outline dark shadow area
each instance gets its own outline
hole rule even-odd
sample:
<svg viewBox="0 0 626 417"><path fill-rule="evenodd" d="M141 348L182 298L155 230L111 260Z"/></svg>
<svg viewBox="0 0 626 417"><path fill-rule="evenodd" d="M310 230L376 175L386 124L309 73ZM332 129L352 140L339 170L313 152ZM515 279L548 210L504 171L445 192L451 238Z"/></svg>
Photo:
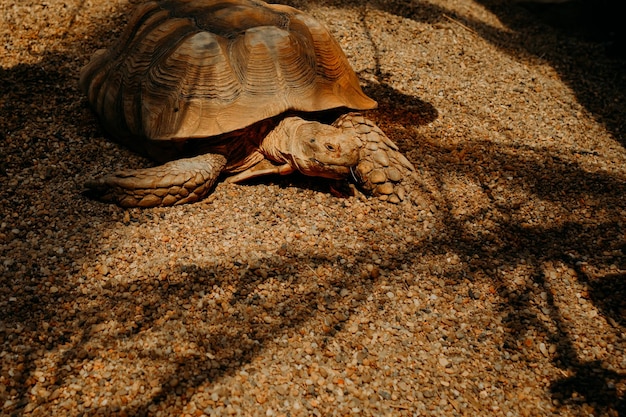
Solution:
<svg viewBox="0 0 626 417"><path fill-rule="evenodd" d="M532 347L532 339L525 336L526 331L530 329L544 335L555 351L549 351L545 348L547 354L552 355L552 360L566 376L558 379L550 384L550 392L554 403L559 407L575 407L588 406L587 410L592 410L600 415L622 415L626 410L626 403L616 387L626 379L626 374L610 369L600 361L584 361L580 359L578 351L571 336L568 320L564 319L547 282L542 274L537 274L531 285L527 285L524 289L513 292L506 291L505 286L501 287L500 295L509 301L503 309L507 314L504 319L509 330L508 337L502 348L513 355L521 353L522 357L530 363L527 350ZM535 301L540 297L540 293L547 294L548 314L551 321L556 326L556 331L550 330L544 321L534 311L542 311L536 307ZM623 298L624 292L619 289L624 284L618 284L617 288L613 287L610 291L616 291L617 296ZM612 318L611 313L605 317Z"/></svg>
<svg viewBox="0 0 626 417"><path fill-rule="evenodd" d="M578 405L583 402L588 403L596 410L601 413L620 416L626 414L626 404L622 396L619 395L615 388L615 384L625 380L625 375L604 368L601 363L594 362L588 363L578 363L575 361L571 363L567 363L567 367L574 372L574 376L560 380L552 385L551 390L554 399L565 405Z"/></svg>
<svg viewBox="0 0 626 417"><path fill-rule="evenodd" d="M360 286L347 288L340 278L360 273L358 268L345 266L335 257L281 250L262 267L242 263L203 269L192 263L174 266L129 284L102 272L103 280L93 291L55 291L56 283L70 275L78 277L101 256L113 251L100 245L103 234L124 224L124 210L83 200L84 206L68 205L69 199L79 199L82 181L91 172L90 163L104 158L126 167L130 153L109 143L76 87L78 70L91 52L115 35L115 28L103 27L72 51L45 54L39 64L0 69L2 100L0 110L0 195L3 219L0 241L5 262L0 280L0 337L13 365L9 390L0 394L0 404L9 394L18 396L11 413L23 415L37 381L35 370L48 351L63 351L63 359L37 405L53 399L57 390L79 376L83 366L100 355L103 347L117 346L120 362L152 391L150 403L128 404L127 415L149 415L152 408L177 395L184 404L187 390L234 373L269 345L310 321L318 322L329 342L373 290L376 279L363 280ZM449 292L460 280L487 280L495 286L507 335L502 351L525 354L520 345L525 331L532 327L546 334L556 347L552 362L572 375L551 382L551 395L562 404L576 406L587 404L599 413L626 413L623 396L615 388L626 376L599 363L581 361L566 321L547 288L541 265L547 262L563 262L576 271L575 280L587 286L591 302L617 329L626 327L626 286L623 272L589 274L584 264L603 271L615 264L617 272L626 269L622 210L626 181L609 173L590 173L566 156L555 158L551 152L527 148L501 149L496 153L484 142L463 153L424 142L392 125L397 115L419 127L438 118L438 110L421 99L401 93L383 83L366 85L366 92L382 104L372 113L403 151L413 151L424 157L419 168L439 181L438 213L445 233L419 239L405 252L378 253L388 276L399 271L403 263L416 270L422 268L425 256L456 252L465 264L460 272L431 272L450 280ZM455 15L456 19L514 55L540 57L554 63L564 80L575 90L583 104L624 144L624 83L617 64L589 44L588 61L573 66L574 49L546 50L534 46L541 33L527 15L518 21L519 6L492 5L519 34L512 36ZM494 225L471 226L483 213L456 214L442 187L443 177L452 171L483 185ZM186 323L204 322L208 327L185 326L191 353L169 352L166 338L160 346L133 345L135 336L147 331L176 334L170 318ZM526 224L525 202L529 194L560 206L573 217L550 226L545 216L539 224ZM405 17L431 23L442 22L449 11L412 1L406 8L377 2L375 6ZM141 357L166 358L174 366L167 379L153 382L133 364ZM533 271L533 282L516 291L495 271L499 267L518 267L522 261ZM534 299L547 292L548 317L558 330L552 332L538 317ZM59 251L54 237L68 237L56 226L63 221L72 229L69 238L78 251ZM314 189L321 187L316 180L295 177L276 180ZM119 404L102 407L85 407L85 414L119 413ZM156 211L131 212L128 222L151 221ZM231 287L222 300L210 299L204 289ZM344 352L331 351L340 360L355 353L357 346L343 346ZM370 246L377 244L364 223L359 231ZM610 221L601 223L594 220L595 211L608 210ZM321 267L336 273L317 280L311 272ZM91 382L102 387L116 386L114 372L108 380ZM483 294L461 294L470 303ZM271 275L274 269L289 269L288 275ZM271 280L277 289L259 290ZM286 288L303 288L296 293L280 289L283 282ZM373 249L357 255L370 260ZM506 171L515 179L501 179ZM343 288L351 295L341 296Z"/></svg>
<svg viewBox="0 0 626 417"><path fill-rule="evenodd" d="M625 57L626 37L618 2L576 0L562 4L517 4L505 1L477 0L513 31L505 32L445 9L423 2L389 3L378 1L351 4L356 9L373 7L413 20L434 24L452 19L495 45L504 52L522 60L538 60L548 62L575 93L580 103L602 123L622 145L626 147L626 61ZM572 250L600 268L615 265L622 271L626 268L620 210L614 212L614 221L608 224L594 224L593 220L567 224L553 229L535 229L510 220L502 223L496 218L498 233L486 232L471 236L463 232L471 219L460 219L448 212L446 230L457 232L455 242L439 241L419 250L444 251L448 249L482 261L472 261L469 272L494 278L494 266L503 264L513 266L530 257L538 275L541 263L560 259ZM624 179L583 172L566 158L559 161L536 154L526 159L516 156L520 149L503 150L503 154L494 154L479 145L458 163L456 150L421 145L420 152L442 162L442 166L431 166L423 169L440 177L447 171L461 172L485 184L504 173L514 171L516 186L549 201L560 202L572 212L586 200L601 198L597 205L611 210L626 193ZM599 363L589 363L580 360L559 309L550 297L551 318L560 330L550 335L557 347L558 367L570 370L573 375L553 382L551 388L553 398L560 404L590 405L595 412L612 415L626 414L624 398L615 388L615 384L624 380L625 375L608 369ZM624 301L626 297L624 273L614 274L592 280L578 267L577 281L587 285L591 301L613 325L623 327L625 319ZM511 346L517 346L524 329L537 327L548 333L543 324L520 312L528 308L539 294L535 289L512 295L507 291L507 284L495 282L499 286L508 325ZM498 212L512 219L524 204L524 200L511 201L511 196L496 196L492 187L483 187ZM554 170L565 170L562 175L570 179L566 184L554 180ZM497 169L490 172L482 171L480 162L488 160ZM591 194L580 192L582 184L588 184L596 190ZM342 7L331 1L320 1L325 5ZM608 251L616 254L611 256L601 256ZM396 138L392 130L389 135Z"/></svg>
<svg viewBox="0 0 626 417"><path fill-rule="evenodd" d="M9 318L23 326L23 330L48 337L42 346L47 350L60 349L64 351L62 364L47 389L51 393L70 380L81 378L76 372L100 357L101 346L117 345L120 361L132 377L151 389L152 399L150 403L130 404L125 409L126 415L139 416L149 415L153 407L174 396L184 396L188 389L231 375L244 364L249 362L268 344L296 330L304 322L311 320L321 323L320 330L328 341L343 328L343 324L370 293L374 281L364 281L357 287L345 287L341 278L351 271L341 270L336 259L322 258L312 254L283 252L281 257L263 260L263 266L237 265L233 268L199 268L194 265L178 265L163 275L130 284L116 283L114 279L103 285L103 294L95 305L91 294L64 293L56 294L56 304L33 294L33 299L21 299L0 317L3 321ZM150 376L133 367L133 362L142 358L166 361L174 367L166 380L149 380ZM171 319L179 320L187 328L183 337L193 345L194 354L168 351L168 338L182 336L176 332L181 328L167 322ZM64 323L54 323L55 306L71 305L77 302L86 306L94 305L69 315ZM133 343L133 338L143 332L164 333L163 343L148 347ZM34 384L32 370L26 367L16 377L19 389L26 391ZM320 268L333 268L337 273L329 280L312 280L309 270ZM215 286L231 289L224 298L215 302L202 294ZM119 404L102 407L84 407L87 414L120 413ZM268 292L260 289L270 280L291 288L300 288L297 292L279 290ZM285 269L284 262L290 262L289 269L294 272L286 276L276 276L271 273L273 265ZM23 352L25 362L38 360L38 346ZM24 303L30 306L34 302L42 302L40 311L24 311L19 305ZM121 369L111 371L107 384L115 384L115 378L130 376L117 374ZM32 321L33 317L51 324L45 332ZM354 352L333 352L346 360ZM206 326L197 327L185 324L205 322ZM113 330L110 326L112 320L121 325ZM341 295L343 290L349 290L350 296ZM335 349L322 344L321 350Z"/></svg>
<svg viewBox="0 0 626 417"><path fill-rule="evenodd" d="M58 18L64 25L55 35L57 42L53 51L36 52L28 47L28 58L36 63L0 68L0 194L1 206L0 255L4 261L0 273L0 338L6 366L2 368L3 388L0 397L3 415L22 415L32 395L29 391L37 381L33 373L46 353L73 346L76 338L89 340L88 327L103 320L106 315L99 309L67 315L75 299L84 296L78 292L67 294L59 292L56 285L70 275L79 273L82 262L92 262L101 234L115 222L94 222L90 207L68 203L79 199L80 184L92 161L97 161L103 153L96 142L102 133L77 87L78 71L95 49L118 32L115 27L99 26L99 30L84 37L73 33L76 17L84 10L81 2L77 7L67 6L68 14ZM72 253L62 247L70 243L81 250ZM55 236L60 236L65 241L55 244ZM8 397L17 398L14 402L4 403ZM37 37L32 37L32 45L38 46ZM67 322L60 322L58 317L69 317ZM107 212L112 215L120 210L113 208ZM121 16L125 10L115 10Z"/></svg>
<svg viewBox="0 0 626 417"><path fill-rule="evenodd" d="M528 10L543 22L559 30L566 36L576 37L599 45L607 51L608 56L620 59L626 58L626 32L621 20L619 2L611 0L599 0L595 1L583 0L571 0L563 3L543 3L523 2L519 4Z"/></svg>
<svg viewBox="0 0 626 417"><path fill-rule="evenodd" d="M621 11L620 3L608 0L600 1L575 0L561 4L529 4L517 5L501 1L476 0L499 17L501 21L512 30L512 34L502 33L495 29L456 16L460 20L507 53L521 58L528 56L548 62L558 73L561 78L574 92L579 102L601 123L609 130L617 141L626 147L626 96L626 33L620 19Z"/></svg>
<svg viewBox="0 0 626 417"><path fill-rule="evenodd" d="M460 172L485 184L489 184L489 178L499 178L499 173L510 172L513 176L505 188L522 190L563 206L563 213L555 213L554 226L537 226L522 222L525 200L498 190L499 181L483 187L494 208L492 220L497 224L489 229L473 228L473 223L484 215L458 215L453 212L454 201L442 200L441 207L446 213L443 221L449 238L443 240L434 239L415 249L422 252L445 253L450 252L462 254L460 258L469 260L466 273L449 275L448 279L460 281L469 277L473 280L485 279L491 282L501 300L501 312L507 329L502 351L517 356L531 364L537 363L530 353L531 347L536 349L534 342L525 335L529 332L544 335L555 347L551 361L569 375L553 381L550 386L552 397L558 406L584 407L600 415L623 415L626 411L624 397L615 387L626 379L626 374L609 368L601 362L581 360L570 327L571 314L564 318L545 277L544 265L555 263L567 264L575 273L573 279L586 286L588 294L584 296L599 309L603 317L617 329L624 328L626 315L626 276L622 273L604 273L608 270L626 270L623 236L623 217L617 209L608 223L598 223L591 214L588 221L559 221L561 215L574 214L580 210L613 210L626 192L624 179L586 171L565 159L561 160L534 150L502 149L497 153L485 143L464 154L461 160L451 150L432 145L422 149L442 164L424 167L426 172L436 172L441 176L447 171ZM515 289L498 271L509 271L522 266L532 273L533 280ZM491 167L487 172L477 168L483 160L489 160ZM541 308L539 300L547 296L546 307ZM614 344L623 344L624 340L618 337ZM593 277L588 272L591 268L596 271ZM470 294L475 299L482 294Z"/></svg>
<svg viewBox="0 0 626 417"><path fill-rule="evenodd" d="M369 82L364 88L365 93L379 102L379 107L371 112L379 118L386 118L387 124L396 119L396 116L402 115L404 120L410 121L410 126L417 127L426 125L436 120L439 115L438 110L431 104L417 97L401 93L383 82L378 84ZM406 151L413 147L415 143L403 143L399 140L396 140L399 147Z"/></svg>
<svg viewBox="0 0 626 417"><path fill-rule="evenodd" d="M594 303L612 323L626 328L626 299L624 296L626 293L626 274L611 274L604 277L587 283L589 287L590 296ZM621 270L626 269L622 265Z"/></svg>

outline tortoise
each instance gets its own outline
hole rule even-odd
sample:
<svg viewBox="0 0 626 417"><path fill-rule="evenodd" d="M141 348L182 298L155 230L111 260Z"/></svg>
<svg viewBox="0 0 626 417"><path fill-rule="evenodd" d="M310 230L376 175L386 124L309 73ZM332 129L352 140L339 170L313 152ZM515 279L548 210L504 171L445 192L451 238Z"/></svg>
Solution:
<svg viewBox="0 0 626 417"><path fill-rule="evenodd" d="M407 185L416 169L399 151L397 146L371 121L358 112L375 108L378 104L363 92L356 76L339 44L322 24L309 15L292 7L253 0L161 0L139 4L120 38L110 49L97 51L81 71L79 84L104 128L120 143L162 164L144 169L118 171L86 182L86 187L100 199L127 207L165 206L194 202L209 194L221 174L231 175L226 181L239 182L262 175L300 172L306 175L335 179L354 178L363 192L397 203L407 199ZM330 125L319 121L337 114L341 116Z"/></svg>

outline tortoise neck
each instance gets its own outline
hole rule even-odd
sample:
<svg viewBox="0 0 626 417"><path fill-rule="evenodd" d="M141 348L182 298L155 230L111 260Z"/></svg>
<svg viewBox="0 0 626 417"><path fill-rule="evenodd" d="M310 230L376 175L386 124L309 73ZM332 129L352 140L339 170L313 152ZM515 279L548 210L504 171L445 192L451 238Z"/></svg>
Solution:
<svg viewBox="0 0 626 417"><path fill-rule="evenodd" d="M267 158L275 162L282 164L287 163L295 167L296 163L294 156L299 153L298 145L301 141L295 140L296 132L299 126L308 122L298 117L286 117L270 132L266 135L259 148L262 154Z"/></svg>

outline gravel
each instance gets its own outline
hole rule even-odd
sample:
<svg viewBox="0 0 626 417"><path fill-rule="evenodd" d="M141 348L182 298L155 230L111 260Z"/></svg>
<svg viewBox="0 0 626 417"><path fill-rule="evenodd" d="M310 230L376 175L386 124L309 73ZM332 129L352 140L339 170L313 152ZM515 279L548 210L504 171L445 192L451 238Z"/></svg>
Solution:
<svg viewBox="0 0 626 417"><path fill-rule="evenodd" d="M336 197L330 182L298 176L269 178L243 185L220 184L204 201L182 207L126 210L94 201L82 194L85 179L121 168L147 166L150 162L111 142L93 116L77 86L78 71L96 49L105 47L118 35L133 6L126 1L49 0L45 2L0 0L0 319L0 414L50 416L99 415L249 415L272 416L327 415L626 416L626 198L626 83L623 59L613 54L615 39L582 36L547 25L535 8L508 1L433 0L427 1L292 1L330 26L379 108L369 114L420 170L412 204L396 205L360 196Z"/></svg>

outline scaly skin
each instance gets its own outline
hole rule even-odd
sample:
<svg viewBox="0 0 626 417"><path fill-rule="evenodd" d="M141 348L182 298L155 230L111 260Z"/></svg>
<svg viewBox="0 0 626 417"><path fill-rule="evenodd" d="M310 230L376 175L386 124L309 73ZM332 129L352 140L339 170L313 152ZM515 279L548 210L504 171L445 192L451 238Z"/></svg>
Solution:
<svg viewBox="0 0 626 417"><path fill-rule="evenodd" d="M358 113L348 113L337 119L332 125L340 128L359 141L359 161L353 173L359 186L364 192L378 197L379 199L393 203L400 203L409 199L407 187L411 186L415 179L416 171L414 167L408 159L400 153L398 147L370 120Z"/></svg>
<svg viewBox="0 0 626 417"><path fill-rule="evenodd" d="M223 155L211 154L204 154L195 157L175 160L152 168L122 171L89 181L85 185L102 201L113 202L123 207L148 207L178 205L198 201L208 194L226 163L226 159Z"/></svg>

